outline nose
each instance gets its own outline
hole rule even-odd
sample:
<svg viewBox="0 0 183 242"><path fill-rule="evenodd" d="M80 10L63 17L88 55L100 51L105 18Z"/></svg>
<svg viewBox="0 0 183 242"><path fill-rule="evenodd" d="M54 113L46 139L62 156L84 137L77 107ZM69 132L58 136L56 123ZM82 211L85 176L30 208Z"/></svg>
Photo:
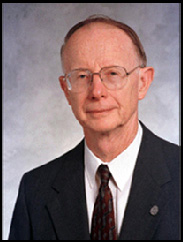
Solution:
<svg viewBox="0 0 183 242"><path fill-rule="evenodd" d="M99 99L105 95L105 90L104 90L105 88L103 84L99 73L93 73L93 76L91 84L89 90L90 88L90 96L94 99Z"/></svg>

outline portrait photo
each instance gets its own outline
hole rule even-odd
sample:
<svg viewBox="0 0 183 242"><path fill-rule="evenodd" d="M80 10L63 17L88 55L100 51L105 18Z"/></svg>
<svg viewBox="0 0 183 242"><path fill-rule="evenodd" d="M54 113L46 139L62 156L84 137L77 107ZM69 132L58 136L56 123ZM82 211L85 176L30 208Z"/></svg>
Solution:
<svg viewBox="0 0 183 242"><path fill-rule="evenodd" d="M2 19L3 121L3 209L3 240L146 240L180 240L180 234L180 91L180 3L2 3Z"/></svg>

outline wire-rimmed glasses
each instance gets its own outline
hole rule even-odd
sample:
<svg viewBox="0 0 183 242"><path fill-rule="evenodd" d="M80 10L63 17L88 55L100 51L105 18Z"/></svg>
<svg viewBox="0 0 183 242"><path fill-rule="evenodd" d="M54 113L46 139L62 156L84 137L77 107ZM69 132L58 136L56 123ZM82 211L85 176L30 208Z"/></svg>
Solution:
<svg viewBox="0 0 183 242"><path fill-rule="evenodd" d="M138 66L132 69L131 71L127 72L127 71L124 67L116 66L111 66L109 67L105 67L101 68L100 72L96 73L92 73L90 70L82 68L73 70L69 73L64 76L64 80L68 83L67 84L68 89L72 91L77 93L86 91L91 84L93 80L93 76L95 75L99 75L102 82L105 87L110 90L115 90L122 89L124 86L126 82L127 77L135 70L138 68L142 68L145 66Z"/></svg>

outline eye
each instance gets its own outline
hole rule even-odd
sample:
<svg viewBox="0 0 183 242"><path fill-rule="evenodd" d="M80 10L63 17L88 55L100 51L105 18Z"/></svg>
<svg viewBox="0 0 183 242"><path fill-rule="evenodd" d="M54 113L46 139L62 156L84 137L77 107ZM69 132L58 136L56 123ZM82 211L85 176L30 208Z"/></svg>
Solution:
<svg viewBox="0 0 183 242"><path fill-rule="evenodd" d="M85 71L81 71L81 70L77 72L76 71L76 76L77 80L86 80L88 77L88 73Z"/></svg>
<svg viewBox="0 0 183 242"><path fill-rule="evenodd" d="M118 75L118 73L113 71L108 74L112 76Z"/></svg>
<svg viewBox="0 0 183 242"><path fill-rule="evenodd" d="M106 70L104 70L104 75L110 77L118 77L120 74L118 69L116 68L106 68Z"/></svg>
<svg viewBox="0 0 183 242"><path fill-rule="evenodd" d="M80 74L78 77L79 79L83 79L87 78L87 75L85 74Z"/></svg>

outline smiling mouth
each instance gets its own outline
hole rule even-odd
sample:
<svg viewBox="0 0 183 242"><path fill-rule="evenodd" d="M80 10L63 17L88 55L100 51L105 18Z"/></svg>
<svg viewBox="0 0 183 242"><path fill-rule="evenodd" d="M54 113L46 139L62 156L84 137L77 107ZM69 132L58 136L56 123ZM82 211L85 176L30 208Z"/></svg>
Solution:
<svg viewBox="0 0 183 242"><path fill-rule="evenodd" d="M100 109L88 110L87 113L96 114L94 113L98 114L97 113L99 114L102 113L106 113L111 111L115 108L111 108L109 109Z"/></svg>

